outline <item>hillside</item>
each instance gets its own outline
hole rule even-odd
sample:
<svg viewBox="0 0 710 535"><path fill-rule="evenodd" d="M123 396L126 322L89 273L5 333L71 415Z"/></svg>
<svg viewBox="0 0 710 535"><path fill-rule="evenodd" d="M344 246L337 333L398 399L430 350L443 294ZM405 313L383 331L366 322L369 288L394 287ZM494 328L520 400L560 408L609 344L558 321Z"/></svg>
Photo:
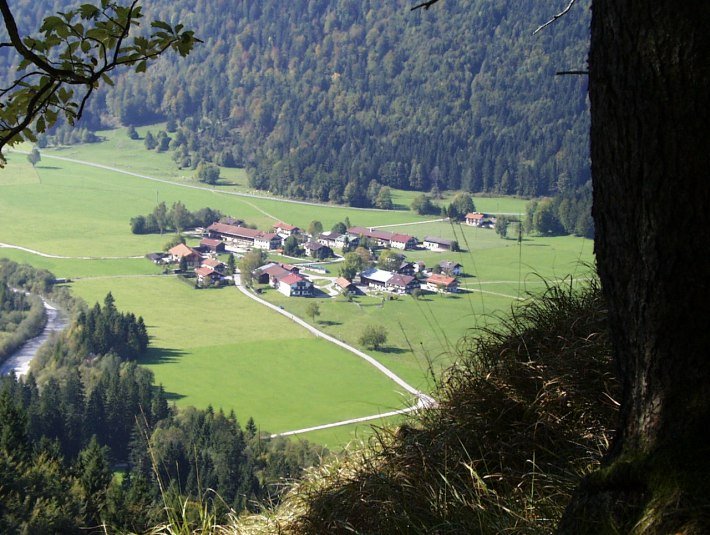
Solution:
<svg viewBox="0 0 710 535"><path fill-rule="evenodd" d="M556 11L555 7L516 0L504 3L482 0L463 3L445 2L438 10L410 12L411 2L397 0L389 2L321 1L314 0L246 2L202 1L191 3L156 0L145 4L146 19L181 20L205 41L185 61L172 56L161 59L146 76L119 75L114 88L103 90L91 100L83 125L91 129L113 124L139 124L164 119L180 130L171 135L176 160L194 168L201 159L249 168L251 185L290 196L342 201L356 206L369 203L363 194L372 179L393 187L418 190L461 189L544 196L588 182L588 121L585 76L555 76L555 71L585 67L588 29L588 1L575 6L575 13L533 37L531 32ZM20 28L37 28L40 18L73 3L68 1L46 0L14 3ZM0 56L0 72L9 72L15 58Z"/></svg>
<svg viewBox="0 0 710 535"><path fill-rule="evenodd" d="M440 407L420 415L395 430L383 430L365 449L321 466L295 485L280 508L269 513L243 518L227 533L317 533L491 533L552 533L580 477L594 469L607 449L617 417L619 386L613 377L605 304L595 284L583 291L574 293L567 288L551 288L537 301L518 309L499 329L467 339L461 348L459 365L450 370L439 391ZM630 526L616 523L613 518L599 518L594 533L627 533Z"/></svg>

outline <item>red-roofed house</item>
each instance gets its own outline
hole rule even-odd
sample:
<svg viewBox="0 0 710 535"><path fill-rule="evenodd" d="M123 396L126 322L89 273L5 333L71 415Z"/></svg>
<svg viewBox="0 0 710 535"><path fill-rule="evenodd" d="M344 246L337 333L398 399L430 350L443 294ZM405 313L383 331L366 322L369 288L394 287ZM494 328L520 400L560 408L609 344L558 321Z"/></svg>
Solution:
<svg viewBox="0 0 710 535"><path fill-rule="evenodd" d="M288 297L297 296L305 297L313 295L313 284L302 276L297 274L289 274L278 281L278 290L280 292Z"/></svg>
<svg viewBox="0 0 710 535"><path fill-rule="evenodd" d="M279 248L282 244L282 240L280 236L274 233L262 233L262 234L254 238L254 247L259 249L270 250Z"/></svg>
<svg viewBox="0 0 710 535"><path fill-rule="evenodd" d="M209 258L202 261L202 267L208 267L221 274L226 267L224 263L219 260L213 258Z"/></svg>
<svg viewBox="0 0 710 535"><path fill-rule="evenodd" d="M426 281L426 289L436 292L457 292L459 282L455 277L451 277L439 274L432 274Z"/></svg>
<svg viewBox="0 0 710 535"><path fill-rule="evenodd" d="M465 215L465 221L467 225L474 226L481 226L485 217L485 214L477 212L472 212L474 213L469 213Z"/></svg>
<svg viewBox="0 0 710 535"><path fill-rule="evenodd" d="M203 286L207 281L212 282L218 282L221 278L220 274L210 267L206 266L203 266L195 269L195 274L196 272L198 283Z"/></svg>
<svg viewBox="0 0 710 535"><path fill-rule="evenodd" d="M409 235L403 234L393 234L390 240L390 247L404 250L411 249L415 248L418 242L417 238Z"/></svg>
<svg viewBox="0 0 710 535"><path fill-rule="evenodd" d="M338 277L334 282L335 287L344 295L348 295L357 293L357 289L356 285L349 280L343 277Z"/></svg>
<svg viewBox="0 0 710 535"><path fill-rule="evenodd" d="M300 228L283 222L278 222L273 226L274 231L282 238L285 239L300 232Z"/></svg>
<svg viewBox="0 0 710 535"><path fill-rule="evenodd" d="M386 231L361 227L352 227L348 229L348 234L352 237L358 237L362 236L370 240L376 241L378 246L385 247L390 247L404 250L416 247L418 241L415 237L403 234L398 234Z"/></svg>
<svg viewBox="0 0 710 535"><path fill-rule="evenodd" d="M275 249L281 246L281 239L278 235L271 233L266 233L259 230L244 227L225 224L217 222L210 225L207 229L210 238L218 238L225 241L227 245L253 247L264 249Z"/></svg>
<svg viewBox="0 0 710 535"><path fill-rule="evenodd" d="M201 257L198 252L184 244L180 243L169 250L170 260L173 262L181 262L184 257L187 264L188 268L193 268L199 266L201 263Z"/></svg>

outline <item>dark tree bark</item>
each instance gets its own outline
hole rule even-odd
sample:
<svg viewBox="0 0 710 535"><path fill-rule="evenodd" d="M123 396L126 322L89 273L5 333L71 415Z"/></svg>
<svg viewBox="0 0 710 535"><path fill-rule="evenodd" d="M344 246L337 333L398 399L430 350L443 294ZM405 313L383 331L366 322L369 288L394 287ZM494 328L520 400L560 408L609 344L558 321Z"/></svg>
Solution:
<svg viewBox="0 0 710 535"><path fill-rule="evenodd" d="M589 476L579 488L560 525L560 533L642 532L646 533L707 532L710 525L708 490L710 449L704 436L710 429L710 257L707 225L710 195L710 3L706 0L594 0L589 64L591 112L591 144L597 262L602 285L609 304L614 354L623 386L620 429L601 470Z"/></svg>

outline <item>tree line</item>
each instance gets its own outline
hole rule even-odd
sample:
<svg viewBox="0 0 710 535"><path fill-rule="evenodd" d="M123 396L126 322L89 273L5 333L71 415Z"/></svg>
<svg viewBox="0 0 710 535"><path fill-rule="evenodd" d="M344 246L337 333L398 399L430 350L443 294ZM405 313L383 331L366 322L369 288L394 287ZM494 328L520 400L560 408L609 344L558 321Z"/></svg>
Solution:
<svg viewBox="0 0 710 535"><path fill-rule="evenodd" d="M205 207L191 213L181 201L173 202L169 209L164 201L157 204L153 211L146 215L139 215L131 218L130 223L132 234L143 234L171 232L179 233L186 229L199 226L206 227L223 217L220 211Z"/></svg>

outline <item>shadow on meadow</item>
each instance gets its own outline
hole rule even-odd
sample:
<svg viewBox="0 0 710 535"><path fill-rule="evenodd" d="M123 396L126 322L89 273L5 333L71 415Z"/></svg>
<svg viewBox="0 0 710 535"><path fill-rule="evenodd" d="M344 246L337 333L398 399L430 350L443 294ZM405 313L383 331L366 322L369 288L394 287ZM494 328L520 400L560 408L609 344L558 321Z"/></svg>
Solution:
<svg viewBox="0 0 710 535"><path fill-rule="evenodd" d="M185 352L179 350L167 348L153 347L154 348L149 348L144 357L139 360L142 365L155 365L173 363L179 360L182 356L186 354Z"/></svg>

